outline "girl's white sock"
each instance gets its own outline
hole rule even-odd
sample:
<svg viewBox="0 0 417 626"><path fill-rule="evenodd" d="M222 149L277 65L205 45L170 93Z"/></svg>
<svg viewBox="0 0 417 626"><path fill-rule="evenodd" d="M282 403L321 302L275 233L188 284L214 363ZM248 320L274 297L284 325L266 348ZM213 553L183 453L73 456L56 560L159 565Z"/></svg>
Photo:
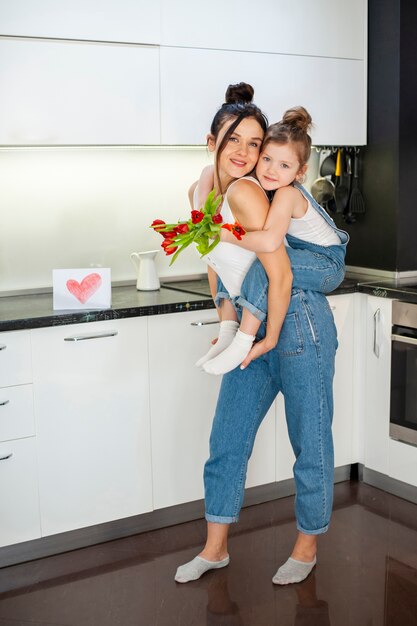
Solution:
<svg viewBox="0 0 417 626"><path fill-rule="evenodd" d="M206 572L213 569L219 569L225 567L229 564L229 556L220 561L209 561L198 556L191 561L179 567L178 568L175 576L175 580L180 583L184 583L198 579Z"/></svg>
<svg viewBox="0 0 417 626"><path fill-rule="evenodd" d="M246 334L239 330L238 330L230 345L214 358L204 363L203 368L207 373L217 375L224 374L234 369L240 365L249 352L256 336Z"/></svg>
<svg viewBox="0 0 417 626"><path fill-rule="evenodd" d="M228 347L233 340L239 327L238 321L228 320L220 322L219 334L217 342L213 345L206 354L195 363L196 367L201 367L205 363L215 357Z"/></svg>

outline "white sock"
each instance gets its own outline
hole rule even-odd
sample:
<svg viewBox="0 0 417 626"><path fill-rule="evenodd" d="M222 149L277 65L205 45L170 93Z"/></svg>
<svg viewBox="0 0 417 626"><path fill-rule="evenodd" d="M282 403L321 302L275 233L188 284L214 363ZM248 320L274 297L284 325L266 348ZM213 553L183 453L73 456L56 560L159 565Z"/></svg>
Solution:
<svg viewBox="0 0 417 626"><path fill-rule="evenodd" d="M229 320L220 322L220 328L217 342L213 345L206 354L195 363L196 367L200 367L209 360L214 358L230 345L234 338L239 327L239 323L237 321Z"/></svg>
<svg viewBox="0 0 417 626"><path fill-rule="evenodd" d="M199 579L204 573L212 569L219 569L229 565L229 556L220 561L209 561L198 556L194 558L194 559L178 568L175 576L175 580L181 583L185 583L190 581Z"/></svg>
<svg viewBox="0 0 417 626"><path fill-rule="evenodd" d="M256 336L246 334L239 330L238 330L233 340L230 345L214 358L204 363L203 368L207 373L218 375L227 373L240 365L249 352Z"/></svg>
<svg viewBox="0 0 417 626"><path fill-rule="evenodd" d="M305 562L299 561L290 557L278 570L272 580L274 584L284 585L301 582L303 580L309 575L316 563L316 558L310 562Z"/></svg>

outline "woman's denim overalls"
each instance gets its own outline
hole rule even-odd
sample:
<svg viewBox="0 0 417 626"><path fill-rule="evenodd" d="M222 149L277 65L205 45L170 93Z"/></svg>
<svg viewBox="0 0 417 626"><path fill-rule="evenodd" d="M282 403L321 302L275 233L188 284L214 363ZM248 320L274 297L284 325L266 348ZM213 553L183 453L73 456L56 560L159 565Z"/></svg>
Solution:
<svg viewBox="0 0 417 626"><path fill-rule="evenodd" d="M326 298L323 294L335 289L343 279L345 254L348 234L337 229L333 221L300 184L295 184L339 235L342 244L324 248L288 236L288 250L293 272L293 289L290 303L276 348L256 359L244 371L238 368L224 375L218 400L210 438L210 456L204 468L206 519L211 522L230 523L238 521L243 499L247 466L258 428L278 393L283 392L289 436L295 456L294 473L296 485L296 517L298 530L307 534L320 534L327 530L332 510L334 457L331 427L333 412L333 392L332 388L337 339L333 316ZM262 265L257 259L251 267L242 286L241 294L234 302L240 315L242 306L246 306L263 322L266 316L268 279ZM229 297L220 282L217 297ZM265 322L260 327L257 337L261 340L265 335Z"/></svg>

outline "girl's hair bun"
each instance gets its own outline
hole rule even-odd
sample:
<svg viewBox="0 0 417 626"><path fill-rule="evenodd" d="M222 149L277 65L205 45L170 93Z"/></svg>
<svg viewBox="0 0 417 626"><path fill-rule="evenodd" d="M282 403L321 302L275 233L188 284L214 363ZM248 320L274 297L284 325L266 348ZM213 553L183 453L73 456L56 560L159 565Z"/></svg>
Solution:
<svg viewBox="0 0 417 626"><path fill-rule="evenodd" d="M252 86L244 82L240 82L240 83L228 86L225 97L225 103L228 104L240 102L247 103L251 103L254 95L254 90Z"/></svg>
<svg viewBox="0 0 417 626"><path fill-rule="evenodd" d="M310 131L312 124L312 119L310 115L306 109L302 106L298 106L290 109L285 112L282 120L283 124L284 124L290 127L306 133Z"/></svg>

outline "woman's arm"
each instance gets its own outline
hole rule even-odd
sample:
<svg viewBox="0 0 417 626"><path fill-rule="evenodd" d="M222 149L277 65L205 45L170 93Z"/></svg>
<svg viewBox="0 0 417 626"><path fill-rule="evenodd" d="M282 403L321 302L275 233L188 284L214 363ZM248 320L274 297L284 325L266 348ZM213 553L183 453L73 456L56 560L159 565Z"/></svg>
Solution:
<svg viewBox="0 0 417 626"><path fill-rule="evenodd" d="M221 235L221 240L230 243L234 243L239 246L257 253L268 252L274 252L279 248L288 230L292 214L294 210L295 204L299 199L299 192L292 187L288 186L277 190L272 201L263 229L256 232L249 232L243 237L241 241L237 241L233 234L223 229Z"/></svg>

